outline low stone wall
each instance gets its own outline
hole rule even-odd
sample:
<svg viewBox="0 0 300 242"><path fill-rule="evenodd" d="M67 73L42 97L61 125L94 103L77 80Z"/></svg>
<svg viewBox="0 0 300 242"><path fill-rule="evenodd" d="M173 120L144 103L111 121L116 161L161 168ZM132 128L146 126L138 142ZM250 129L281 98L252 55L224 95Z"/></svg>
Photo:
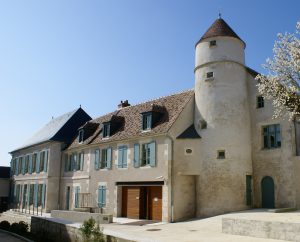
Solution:
<svg viewBox="0 0 300 242"><path fill-rule="evenodd" d="M228 234L248 236L261 238L265 238L300 242L300 223L286 222L270 221L252 220L244 219L226 218L222 218L222 232Z"/></svg>
<svg viewBox="0 0 300 242"><path fill-rule="evenodd" d="M57 242L63 241L64 242L79 242L83 241L82 236L78 228L70 225L73 223L63 220L52 218L32 217L31 222L31 232L38 237L38 241ZM105 239L108 242L135 242L131 241L107 235L106 234Z"/></svg>
<svg viewBox="0 0 300 242"><path fill-rule="evenodd" d="M63 210L52 210L51 213L51 217L56 218L67 220L73 222L77 222L81 223L86 220L87 220L92 217L93 218L98 222L101 224L105 224L112 223L113 219L113 216L109 214L92 213L86 212L69 211Z"/></svg>

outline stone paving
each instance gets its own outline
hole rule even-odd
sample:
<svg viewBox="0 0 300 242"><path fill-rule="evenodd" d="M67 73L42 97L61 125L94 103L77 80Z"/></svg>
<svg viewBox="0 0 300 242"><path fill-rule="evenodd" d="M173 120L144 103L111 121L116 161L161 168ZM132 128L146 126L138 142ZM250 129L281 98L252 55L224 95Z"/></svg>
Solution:
<svg viewBox="0 0 300 242"><path fill-rule="evenodd" d="M163 223L155 224L150 224L143 226L138 226L126 225L126 221L124 219L123 224L119 223L101 225L104 229L104 233L110 235L129 240L143 242L174 242L178 241L191 242L254 242L279 242L284 240L278 240L258 238L243 236L227 234L222 233L222 218L226 217L239 216L246 217L251 215L253 218L255 212L261 218L273 219L274 217L279 218L283 215L285 221L289 216L289 219L297 219L300 213L294 213L294 215L268 213L263 211L255 211L251 210L238 213L228 214L213 217L204 219L198 219L182 222L161 224Z"/></svg>

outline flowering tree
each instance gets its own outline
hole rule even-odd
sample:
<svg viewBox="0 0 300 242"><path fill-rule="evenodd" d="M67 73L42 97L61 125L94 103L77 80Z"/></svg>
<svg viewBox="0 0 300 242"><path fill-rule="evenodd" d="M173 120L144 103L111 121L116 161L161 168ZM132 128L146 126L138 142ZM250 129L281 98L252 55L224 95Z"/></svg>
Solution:
<svg viewBox="0 0 300 242"><path fill-rule="evenodd" d="M275 109L274 116L276 118L288 113L290 118L293 118L295 115L300 114L300 38L299 40L300 32L300 22L298 22L296 28L296 32L292 33L278 34L278 39L275 43L273 51L274 55L273 59L267 59L263 67L269 71L268 75L259 74L256 78L259 93L263 95L267 99L272 99L273 105Z"/></svg>

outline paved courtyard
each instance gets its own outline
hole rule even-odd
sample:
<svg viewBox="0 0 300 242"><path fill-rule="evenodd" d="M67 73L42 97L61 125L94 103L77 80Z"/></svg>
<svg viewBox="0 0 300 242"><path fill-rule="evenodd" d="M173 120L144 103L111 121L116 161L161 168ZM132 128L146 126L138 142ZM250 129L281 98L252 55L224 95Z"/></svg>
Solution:
<svg viewBox="0 0 300 242"><path fill-rule="evenodd" d="M182 222L161 224L163 223L156 224L152 224L141 226L126 225L126 221L115 220L118 223L103 225L104 233L107 234L112 235L130 240L142 242L171 242L175 241L196 242L235 242L233 241L242 242L279 242L284 240L278 240L258 238L234 235L226 234L222 233L222 218L227 217L236 217L240 216L244 218L250 216L251 218L258 217L262 219L288 221L297 221L300 217L300 213L285 213L278 214L265 212L261 210L253 210L237 213L227 214L204 219L193 220Z"/></svg>

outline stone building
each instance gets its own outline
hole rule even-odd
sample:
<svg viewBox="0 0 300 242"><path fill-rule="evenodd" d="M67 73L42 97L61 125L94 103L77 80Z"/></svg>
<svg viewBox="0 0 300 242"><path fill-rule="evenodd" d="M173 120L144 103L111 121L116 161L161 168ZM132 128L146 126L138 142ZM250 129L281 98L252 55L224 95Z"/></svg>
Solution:
<svg viewBox="0 0 300 242"><path fill-rule="evenodd" d="M179 221L195 217L204 217L256 207L272 208L277 207L300 207L299 164L299 123L281 119L272 119L273 111L271 102L265 100L258 94L255 77L258 73L245 65L245 43L222 18L218 18L195 45L195 85L193 89L132 106L127 101L121 102L116 110L106 115L85 122L73 130L75 138L66 146L59 146L55 167L57 182L53 187L47 186L53 200L47 210L55 209L70 210L77 209L108 213L121 217L168 221ZM15 150L13 160L18 154ZM17 183L22 180L15 177Z"/></svg>
<svg viewBox="0 0 300 242"><path fill-rule="evenodd" d="M67 147L77 133L77 128L92 118L81 108L80 108L53 119L35 134L20 147L10 152L12 156L11 166L12 176L12 193L13 195L11 207L21 208L27 210L39 209L45 211L50 211L59 207L58 201L58 197L60 185L60 173L61 151Z"/></svg>

